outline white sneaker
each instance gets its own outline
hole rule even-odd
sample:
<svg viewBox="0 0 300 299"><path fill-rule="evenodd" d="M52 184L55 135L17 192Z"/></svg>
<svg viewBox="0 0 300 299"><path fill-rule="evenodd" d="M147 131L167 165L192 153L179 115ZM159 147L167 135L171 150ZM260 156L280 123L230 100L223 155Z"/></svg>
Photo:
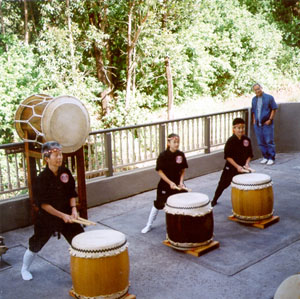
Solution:
<svg viewBox="0 0 300 299"><path fill-rule="evenodd" d="M266 164L268 161L268 159L264 158L259 162L262 164ZM269 159L269 161L270 161L270 160Z"/></svg>
<svg viewBox="0 0 300 299"><path fill-rule="evenodd" d="M271 159L267 161L266 165L273 165L274 164L274 160Z"/></svg>

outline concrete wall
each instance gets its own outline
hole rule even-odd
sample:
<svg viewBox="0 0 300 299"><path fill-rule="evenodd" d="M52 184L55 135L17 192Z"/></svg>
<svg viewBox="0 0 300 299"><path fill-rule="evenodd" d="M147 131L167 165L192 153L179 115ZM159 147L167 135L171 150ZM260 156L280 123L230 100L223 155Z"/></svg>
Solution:
<svg viewBox="0 0 300 299"><path fill-rule="evenodd" d="M156 188L158 181L157 173L154 170L154 166L140 170L136 170L106 178L97 178L88 181L87 186L88 207L92 207L131 196L143 192ZM300 139L298 137L300 130L300 124L295 121L300 112L300 103L280 104L275 120L275 140L277 152L295 152L300 151ZM30 224L30 212L29 199L23 197L18 199L8 200L0 202L0 233L17 228L26 226ZM209 173L221 170L224 166L223 151L214 153L192 157L188 159L189 168L186 173L186 179L200 176ZM261 156L258 148L253 128L251 126L249 135L253 143L254 159Z"/></svg>

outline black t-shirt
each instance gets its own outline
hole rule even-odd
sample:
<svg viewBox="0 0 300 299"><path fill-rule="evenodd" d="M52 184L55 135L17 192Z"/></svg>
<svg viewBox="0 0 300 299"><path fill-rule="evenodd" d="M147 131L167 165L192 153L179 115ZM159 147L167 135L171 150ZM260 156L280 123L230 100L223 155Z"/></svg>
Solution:
<svg viewBox="0 0 300 299"><path fill-rule="evenodd" d="M39 212L39 218L42 217L45 225L58 228L63 222L63 220L57 217L50 214L41 208L41 204L48 204L52 206L56 209L62 212L67 214L71 214L70 198L77 197L77 193L75 190L75 181L71 173L68 169L63 166L58 169L58 175L56 176L47 166L39 175L36 179L34 183L34 198L36 202L40 209Z"/></svg>
<svg viewBox="0 0 300 299"><path fill-rule="evenodd" d="M241 139L239 139L236 135L232 135L227 141L225 145L224 152L224 159L231 158L238 164L241 166L244 166L248 158L253 156L251 141L247 136L243 135ZM230 168L234 168L227 160L225 166L225 167L229 166Z"/></svg>
<svg viewBox="0 0 300 299"><path fill-rule="evenodd" d="M156 163L156 171L160 170L172 181L177 185L180 183L180 177L183 169L188 168L188 165L184 153L178 150L176 152L172 152L168 149L161 153L160 154ZM163 180L161 179L158 185L158 188L169 188L169 184L168 184Z"/></svg>

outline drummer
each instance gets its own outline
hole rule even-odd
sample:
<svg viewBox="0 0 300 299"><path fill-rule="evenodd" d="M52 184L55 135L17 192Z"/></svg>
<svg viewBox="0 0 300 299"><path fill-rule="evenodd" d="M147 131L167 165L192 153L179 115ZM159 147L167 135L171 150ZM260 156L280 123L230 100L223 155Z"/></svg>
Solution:
<svg viewBox="0 0 300 299"><path fill-rule="evenodd" d="M47 164L45 169L39 175L33 185L34 189L33 191L34 198L39 208L39 210L34 227L34 234L29 240L29 247L26 251L23 258L23 264L21 272L23 280L31 280L33 275L29 272L29 268L37 254L47 242L51 236L56 232L63 234L66 240L71 244L72 238L85 230L78 224L71 221L78 218L78 214L76 206L76 200L77 194L75 190L75 181L70 171L62 165L63 159L61 145L54 141L43 143L42 150L43 156Z"/></svg>
<svg viewBox="0 0 300 299"><path fill-rule="evenodd" d="M253 156L252 150L251 141L245 134L245 121L241 118L235 118L233 121L233 134L227 141L225 145L224 152L224 158L226 161L224 168L213 199L211 203L212 207L216 205L218 199L226 188L231 184L232 178L236 175L240 173L245 173L250 168L249 164L251 159Z"/></svg>
<svg viewBox="0 0 300 299"><path fill-rule="evenodd" d="M142 229L141 233L146 233L150 231L153 223L157 215L159 210L163 209L167 200L169 196L174 194L188 191L179 189L185 189L184 182L184 176L185 170L188 166L184 153L178 150L180 140L177 134L172 133L168 136L167 143L167 149L160 154L157 160L156 165L156 172L157 170L160 177L157 189L157 196L153 206L150 213L146 226Z"/></svg>

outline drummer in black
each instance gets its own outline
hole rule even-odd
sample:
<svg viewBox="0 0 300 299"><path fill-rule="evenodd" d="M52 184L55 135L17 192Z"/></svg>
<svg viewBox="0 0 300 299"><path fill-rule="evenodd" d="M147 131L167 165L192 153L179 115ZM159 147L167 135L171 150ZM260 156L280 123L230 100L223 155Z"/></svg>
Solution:
<svg viewBox="0 0 300 299"><path fill-rule="evenodd" d="M224 152L224 159L226 159L226 162L212 202L211 201L212 206L215 206L219 197L220 197L222 193L231 183L233 177L238 174L241 173L249 172L250 167L249 165L250 161L253 156L252 150L251 141L245 134L245 121L241 118L235 118L233 121L233 134L227 141L225 145Z"/></svg>
<svg viewBox="0 0 300 299"><path fill-rule="evenodd" d="M153 223L157 215L159 210L163 209L167 200L169 196L177 193L186 192L184 184L184 176L185 170L188 166L184 153L178 150L180 140L177 134L172 133L168 136L167 145L167 149L160 154L157 160L156 166L156 170L161 178L158 184L157 191L157 196L154 202L154 206L152 207L146 227L143 228L141 232L146 233L150 231Z"/></svg>
<svg viewBox="0 0 300 299"><path fill-rule="evenodd" d="M77 219L78 215L76 205L76 200L77 194L75 190L75 181L70 171L62 165L63 159L61 147L59 143L53 141L47 142L42 146L42 154L47 164L45 169L39 175L33 183L33 195L39 209L36 221L34 227L34 234L29 240L29 247L26 251L23 258L23 264L21 272L23 280L31 280L33 275L29 272L29 268L34 258L55 232L61 233L65 237L69 244L71 244L72 238L85 230L77 223L73 223L73 219Z"/></svg>

